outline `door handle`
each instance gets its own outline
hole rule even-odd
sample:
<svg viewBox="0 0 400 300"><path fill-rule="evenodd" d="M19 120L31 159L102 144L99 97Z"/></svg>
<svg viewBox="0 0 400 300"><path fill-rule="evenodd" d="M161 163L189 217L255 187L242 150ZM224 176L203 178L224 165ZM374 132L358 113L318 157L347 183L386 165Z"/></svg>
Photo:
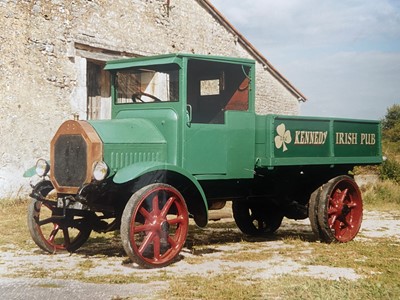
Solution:
<svg viewBox="0 0 400 300"><path fill-rule="evenodd" d="M192 106L189 104L187 104L186 116L187 118L187 126L190 127L191 127L192 117Z"/></svg>

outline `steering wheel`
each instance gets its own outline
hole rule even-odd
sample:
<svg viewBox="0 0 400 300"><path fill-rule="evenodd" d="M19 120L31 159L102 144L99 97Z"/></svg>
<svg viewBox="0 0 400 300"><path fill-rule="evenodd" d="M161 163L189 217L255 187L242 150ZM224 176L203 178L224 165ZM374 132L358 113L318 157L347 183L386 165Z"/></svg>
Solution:
<svg viewBox="0 0 400 300"><path fill-rule="evenodd" d="M139 91L141 92L134 93L132 96L132 100L135 102L140 102L144 103L146 102L142 100L141 97L144 96L148 97L154 100L153 102L162 102L162 100L155 96L151 94L145 92Z"/></svg>

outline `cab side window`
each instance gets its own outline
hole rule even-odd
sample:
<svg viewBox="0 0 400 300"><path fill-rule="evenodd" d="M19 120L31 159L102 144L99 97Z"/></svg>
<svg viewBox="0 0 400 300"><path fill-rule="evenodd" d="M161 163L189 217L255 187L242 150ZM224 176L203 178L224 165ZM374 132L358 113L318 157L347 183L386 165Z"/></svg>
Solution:
<svg viewBox="0 0 400 300"><path fill-rule="evenodd" d="M225 121L225 111L229 110L246 111L249 109L249 96L250 80L248 75L250 68L245 66L239 65L205 61L197 60L190 60L188 67L188 88L187 95L188 103L192 109L192 122L195 123L223 124Z"/></svg>

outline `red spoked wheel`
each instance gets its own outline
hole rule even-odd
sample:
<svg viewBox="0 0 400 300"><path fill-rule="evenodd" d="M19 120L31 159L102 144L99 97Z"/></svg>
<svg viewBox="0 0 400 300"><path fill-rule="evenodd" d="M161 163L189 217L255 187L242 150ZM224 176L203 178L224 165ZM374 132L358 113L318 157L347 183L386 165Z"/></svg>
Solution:
<svg viewBox="0 0 400 300"><path fill-rule="evenodd" d="M80 212L67 209L64 215L62 209L57 207L57 201L40 201L33 198L28 207L28 217L27 221L30 234L35 243L43 250L50 253L63 252L74 252L86 242L90 235L92 229L89 221L89 217L84 214L87 212ZM34 188L34 192L39 193L42 197L46 197L54 188L50 181L43 181ZM79 213L82 215L77 215Z"/></svg>
<svg viewBox="0 0 400 300"><path fill-rule="evenodd" d="M186 204L183 197L180 192L170 185L157 183L146 186L141 189L132 195L127 204L122 215L121 228L121 237L124 249L131 260L143 267L148 268L163 267L172 263L179 253L185 243L188 230L188 212Z"/></svg>
<svg viewBox="0 0 400 300"><path fill-rule="evenodd" d="M318 210L318 221L320 228L320 239L325 242L347 242L352 240L358 233L361 227L363 212L363 204L360 190L354 180L348 176L339 176L329 181L327 184L323 185L318 197L319 197Z"/></svg>

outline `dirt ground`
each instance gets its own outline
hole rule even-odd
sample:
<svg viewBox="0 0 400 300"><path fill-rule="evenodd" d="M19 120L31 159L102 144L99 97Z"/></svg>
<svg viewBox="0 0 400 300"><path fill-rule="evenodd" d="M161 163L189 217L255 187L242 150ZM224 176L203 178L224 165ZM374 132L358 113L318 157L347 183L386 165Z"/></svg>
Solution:
<svg viewBox="0 0 400 300"><path fill-rule="evenodd" d="M220 273L241 269L245 270L242 277L246 280L265 279L284 274L292 274L336 280L342 279L357 280L360 276L352 269L302 264L302 259L298 257L292 259L282 253L294 246L286 241L291 238L300 240L301 254L306 258L312 255L309 245L315 242L308 220L298 221L285 220L275 236L267 239L245 240L253 243L243 243L244 237L239 230L235 228L229 214L224 214L219 222L211 221L211 226L203 230L196 229L194 233L189 233L186 246L182 251L179 261L163 269L151 270L142 269L127 260L118 237L105 239L99 238L80 249L77 253L49 255L37 249L29 250L11 249L0 253L0 299L75 299L156 299L159 292L168 288L168 281L152 280L156 274L158 278L189 275L214 276ZM400 240L400 212L395 213L368 211L364 213L362 229L356 239L373 239L381 237L391 237ZM120 284L88 283L84 280L76 280L76 278L118 278L118 276L132 276L132 282ZM247 259L250 254L258 255L263 252L267 253L265 259L259 260ZM228 253L247 256L237 260L224 259Z"/></svg>

